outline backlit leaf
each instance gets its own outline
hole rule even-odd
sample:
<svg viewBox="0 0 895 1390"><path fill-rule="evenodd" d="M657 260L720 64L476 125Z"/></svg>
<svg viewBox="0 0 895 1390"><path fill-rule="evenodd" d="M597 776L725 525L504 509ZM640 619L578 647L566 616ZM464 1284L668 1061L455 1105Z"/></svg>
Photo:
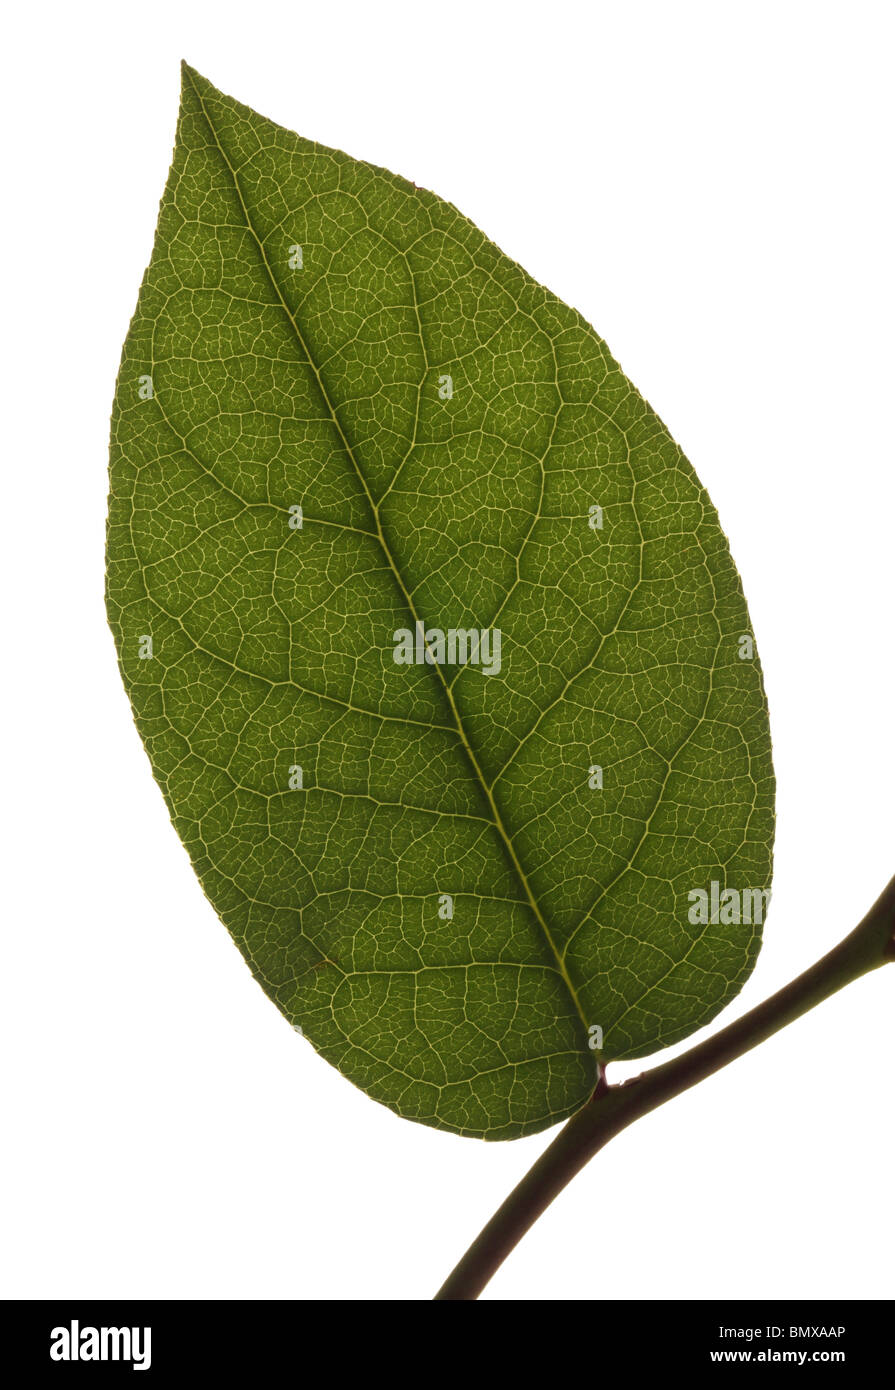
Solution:
<svg viewBox="0 0 895 1390"><path fill-rule="evenodd" d="M298 137L238 104L186 67L177 142L153 253L124 349L113 413L107 605L134 714L173 820L208 895L269 997L343 1075L404 1116L465 1134L505 1139L542 1129L575 1111L592 1093L598 1059L643 1057L710 1021L746 980L761 941L761 896L770 879L773 785L766 703L741 586L713 507L681 451L584 320L507 258L455 208L395 175Z"/></svg>

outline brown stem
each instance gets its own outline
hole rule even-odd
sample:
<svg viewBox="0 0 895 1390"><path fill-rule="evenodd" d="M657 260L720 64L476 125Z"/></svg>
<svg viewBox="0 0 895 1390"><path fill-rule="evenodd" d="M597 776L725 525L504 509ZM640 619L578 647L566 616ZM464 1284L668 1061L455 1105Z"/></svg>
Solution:
<svg viewBox="0 0 895 1390"><path fill-rule="evenodd" d="M509 1253L563 1188L609 1140L637 1119L739 1057L864 974L895 959L895 882L893 878L860 924L832 950L793 981L739 1019L685 1053L620 1085L606 1085L602 1071L594 1095L568 1122L483 1229L436 1295L437 1300L475 1300Z"/></svg>

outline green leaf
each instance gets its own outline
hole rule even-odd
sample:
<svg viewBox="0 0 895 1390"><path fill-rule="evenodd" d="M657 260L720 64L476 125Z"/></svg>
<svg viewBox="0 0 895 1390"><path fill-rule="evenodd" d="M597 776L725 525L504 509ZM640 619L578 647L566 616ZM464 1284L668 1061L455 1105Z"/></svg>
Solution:
<svg viewBox="0 0 895 1390"><path fill-rule="evenodd" d="M765 697L740 583L712 505L680 450L586 323L504 255L452 206L401 178L289 133L226 96L186 67L176 146L152 257L123 353L113 416L107 600L125 684L159 785L205 890L267 994L345 1076L403 1116L468 1135L505 1139L540 1130L577 1110L593 1090L598 1061L647 1055L706 1024L745 982L759 949L759 921L691 920L695 891L766 889L770 877L774 783ZM399 665L401 631L427 633L420 660ZM464 653L459 632L486 634Z"/></svg>

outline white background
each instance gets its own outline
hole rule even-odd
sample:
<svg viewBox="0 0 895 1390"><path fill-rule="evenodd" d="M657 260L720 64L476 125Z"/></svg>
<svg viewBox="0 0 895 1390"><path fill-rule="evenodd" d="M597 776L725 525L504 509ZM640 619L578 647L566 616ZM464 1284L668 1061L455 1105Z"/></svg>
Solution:
<svg viewBox="0 0 895 1390"><path fill-rule="evenodd" d="M783 984L853 927L895 869L893 335L892 8L870 3L338 3L167 3L22 5L7 13L4 150L4 503L6 864L3 899L0 1291L7 1296L426 1298L550 1136L490 1146L404 1122L354 1089L297 1037L258 988L200 890L151 777L119 680L102 600L108 418L118 358L150 247L174 135L181 56L221 88L286 126L399 172L453 201L526 269L585 314L678 438L716 502L745 584L768 686L780 794L775 893L759 967L725 1022ZM880 970L614 1141L567 1190L493 1281L488 1296L515 1299L892 1296L893 969Z"/></svg>

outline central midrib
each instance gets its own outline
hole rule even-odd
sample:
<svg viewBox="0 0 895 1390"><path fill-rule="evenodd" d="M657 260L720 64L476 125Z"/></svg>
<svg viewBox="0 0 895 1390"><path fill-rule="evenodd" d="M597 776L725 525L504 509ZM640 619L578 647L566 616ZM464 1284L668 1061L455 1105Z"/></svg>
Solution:
<svg viewBox="0 0 895 1390"><path fill-rule="evenodd" d="M313 374L321 397L365 495L375 525L377 538L391 573L412 616L415 630L426 630L393 556L382 526L379 511L317 367L297 322L279 287L260 237L254 227L236 173L220 141L203 99L186 66L184 72L189 81L215 145L230 174L246 226L256 244L272 288L295 334L300 347ZM490 809L494 825L521 884L530 907L542 931L577 1012L586 1030L589 1025L561 954L530 885L511 838L505 826L493 794L484 776L467 734L451 688L438 662L433 660L432 666L437 675L452 714L459 739Z"/></svg>

